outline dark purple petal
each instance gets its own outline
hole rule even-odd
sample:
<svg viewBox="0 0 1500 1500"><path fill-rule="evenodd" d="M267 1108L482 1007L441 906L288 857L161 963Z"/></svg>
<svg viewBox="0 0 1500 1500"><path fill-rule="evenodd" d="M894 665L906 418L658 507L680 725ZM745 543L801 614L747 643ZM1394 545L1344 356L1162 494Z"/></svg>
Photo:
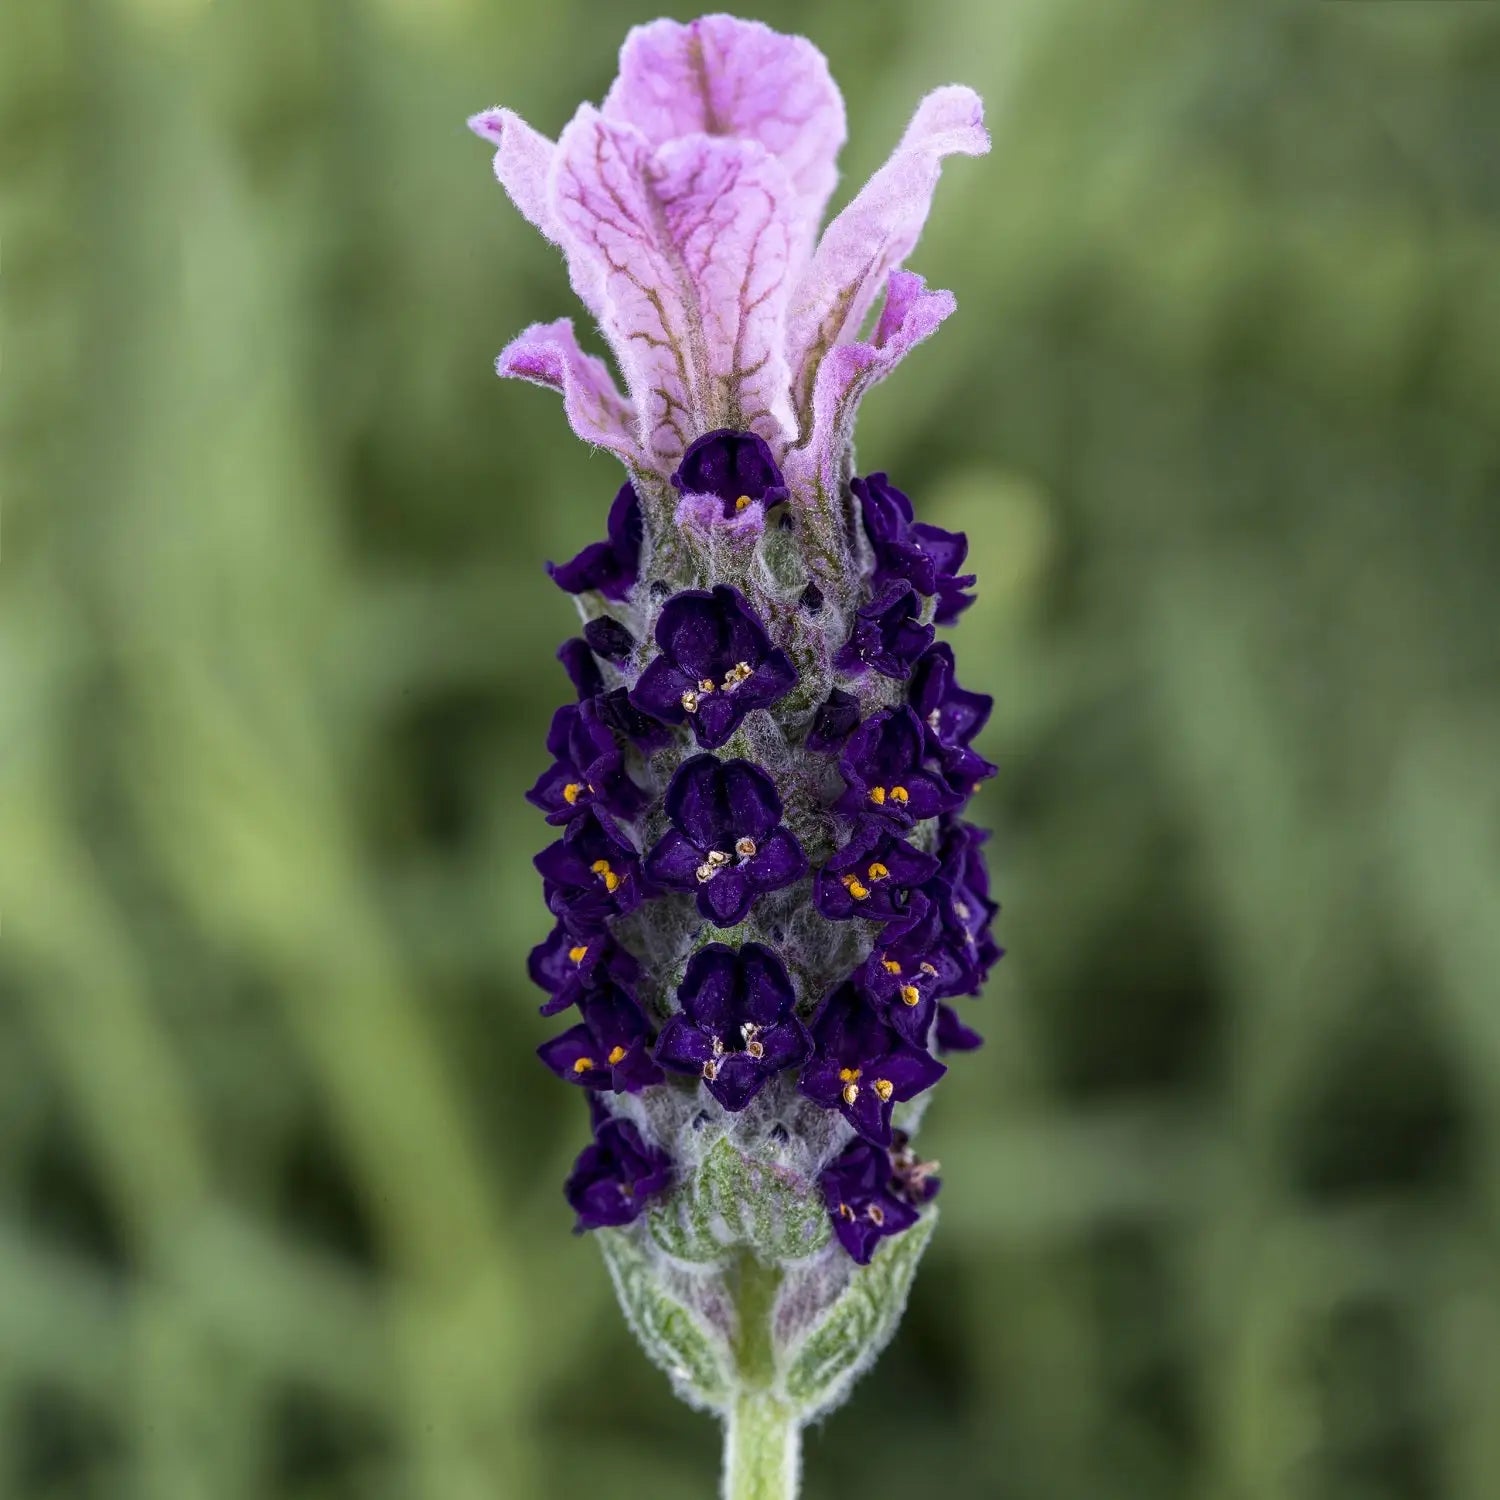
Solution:
<svg viewBox="0 0 1500 1500"><path fill-rule="evenodd" d="M624 624L610 616L601 616L587 622L583 628L584 639L597 656L615 662L623 661L630 655L636 639Z"/></svg>
<svg viewBox="0 0 1500 1500"><path fill-rule="evenodd" d="M683 763L674 775L665 796L666 815L705 853L711 850L734 854L736 844L741 838L760 839L779 823L782 809L774 781L764 770L745 760L721 761L709 754L700 754Z"/></svg>
<svg viewBox="0 0 1500 1500"><path fill-rule="evenodd" d="M765 838L781 822L782 804L774 780L762 768L746 760L715 762L721 766L724 805L728 808L725 833L732 833L736 840Z"/></svg>
<svg viewBox="0 0 1500 1500"><path fill-rule="evenodd" d="M695 679L678 667L665 655L658 655L646 667L628 694L630 703L639 710L669 724L681 724L687 717L682 698L695 689Z"/></svg>
<svg viewBox="0 0 1500 1500"><path fill-rule="evenodd" d="M664 1067L678 1072L700 1074L703 1064L714 1056L712 1037L708 1031L695 1024L683 1013L670 1018L663 1027L655 1048L655 1059Z"/></svg>
<svg viewBox="0 0 1500 1500"><path fill-rule="evenodd" d="M890 581L905 581L925 595L937 595L936 623L951 624L973 599L962 591L975 581L972 575L957 576L967 555L968 543L962 533L952 533L930 524L913 522L913 508L906 495L891 485L883 472L852 480L851 489L860 502L865 529L877 562L873 579L877 588Z"/></svg>
<svg viewBox="0 0 1500 1500"><path fill-rule="evenodd" d="M577 1232L629 1223L640 1214L648 1200L668 1187L673 1173L670 1158L660 1149L647 1145L633 1123L618 1119L604 1119L596 1126L596 1138L579 1156L564 1188L565 1197L577 1216Z"/></svg>
<svg viewBox="0 0 1500 1500"><path fill-rule="evenodd" d="M855 696L835 687L827 699L817 710L805 742L807 749L825 753L836 753L858 724L860 717L860 702Z"/></svg>
<svg viewBox="0 0 1500 1500"><path fill-rule="evenodd" d="M910 1099L937 1080L947 1069L920 1049L910 1046L866 1004L855 984L846 982L826 996L810 1028L815 1050L799 1080L799 1091L825 1108L837 1108L862 1137L880 1145L889 1143L893 1105Z"/></svg>
<svg viewBox="0 0 1500 1500"><path fill-rule="evenodd" d="M736 925L747 915L757 894L741 870L729 865L717 871L699 884L697 899L698 909L704 917L722 928Z"/></svg>
<svg viewBox="0 0 1500 1500"><path fill-rule="evenodd" d="M640 504L632 486L628 481L618 492L611 506L608 524L609 540L588 545L568 563L547 565L548 574L559 587L572 594L596 590L613 600L623 600L636 580L644 531Z"/></svg>
<svg viewBox="0 0 1500 1500"><path fill-rule="evenodd" d="M940 1053L972 1051L984 1044L982 1035L965 1024L951 1005L940 1004L937 1009L937 1020L933 1039L934 1045Z"/></svg>
<svg viewBox="0 0 1500 1500"><path fill-rule="evenodd" d="M812 1052L812 1040L807 1028L798 1018L790 1017L784 1021L763 1030L759 1038L763 1048L762 1066L769 1072L777 1072L802 1066Z"/></svg>
<svg viewBox="0 0 1500 1500"><path fill-rule="evenodd" d="M650 1054L651 1037L648 1025L632 997L612 985L585 994L579 999L580 1023L541 1046L537 1053L545 1065L566 1081L590 1088L630 1092L660 1081L663 1075Z"/></svg>
<svg viewBox="0 0 1500 1500"><path fill-rule="evenodd" d="M871 602L859 610L849 640L835 655L834 663L841 671L854 672L870 667L884 675L899 679L907 676L914 664L932 642L935 633L934 626L919 623L920 603L912 586L894 579L885 585Z"/></svg>
<svg viewBox="0 0 1500 1500"><path fill-rule="evenodd" d="M592 1033L586 1025L580 1023L541 1045L536 1053L548 1068L565 1081L592 1088L609 1088L611 1081L611 1070Z"/></svg>
<svg viewBox="0 0 1500 1500"><path fill-rule="evenodd" d="M677 994L683 1010L669 1022L657 1047L657 1061L677 1071L698 1074L725 1109L740 1110L776 1072L802 1064L811 1046L805 1027L794 1017L795 994L780 958L765 945L750 943L737 951L723 944L710 944L694 953Z"/></svg>
<svg viewBox="0 0 1500 1500"><path fill-rule="evenodd" d="M945 747L967 747L989 719L994 702L990 695L964 690L956 681L953 649L945 642L933 645L918 662L913 670L908 693L908 701L927 730Z"/></svg>
<svg viewBox="0 0 1500 1500"><path fill-rule="evenodd" d="M644 862L645 875L653 882L667 889L696 891L697 886L696 872L704 860L704 853L684 834L676 829L669 829L647 855Z"/></svg>
<svg viewBox="0 0 1500 1500"><path fill-rule="evenodd" d="M740 869L754 890L764 893L785 887L799 879L807 872L808 864L806 857L795 837L785 827L776 827L756 841L756 854L743 859Z"/></svg>
<svg viewBox="0 0 1500 1500"><path fill-rule="evenodd" d="M604 682L596 659L587 642L580 638L573 638L564 642L555 655L564 666L580 700L596 697L604 691Z"/></svg>
<svg viewBox="0 0 1500 1500"><path fill-rule="evenodd" d="M947 1072L946 1066L921 1049L905 1043L899 1043L893 1050L870 1066L871 1075L877 1081L888 1081L892 1087L891 1099L895 1102L907 1102L933 1085Z"/></svg>
<svg viewBox="0 0 1500 1500"><path fill-rule="evenodd" d="M608 726L617 736L634 744L648 753L671 743L672 735L669 727L631 703L627 688L617 688L594 699L601 722Z"/></svg>
<svg viewBox="0 0 1500 1500"><path fill-rule="evenodd" d="M725 1109L733 1112L743 1109L774 1075L745 1052L730 1052L721 1057L712 1067L712 1076L705 1074L704 1081L710 1092Z"/></svg>
<svg viewBox="0 0 1500 1500"><path fill-rule="evenodd" d="M753 502L761 502L766 509L787 499L788 491L768 445L757 434L721 428L701 436L688 447L670 481L680 493L712 495L722 501L725 518L731 517Z"/></svg>
<svg viewBox="0 0 1500 1500"><path fill-rule="evenodd" d="M880 1240L902 1232L918 1221L918 1212L906 1198L893 1192L894 1170L891 1159L882 1148L858 1140L820 1174L819 1181L839 1242L857 1263L867 1264Z"/></svg>
<svg viewBox="0 0 1500 1500"><path fill-rule="evenodd" d="M549 822L564 825L596 803L624 819L636 816L647 801L646 794L630 779L614 736L601 717L596 700L586 700L580 705L564 705L554 716L546 744L557 761L526 794L529 801L546 811Z"/></svg>

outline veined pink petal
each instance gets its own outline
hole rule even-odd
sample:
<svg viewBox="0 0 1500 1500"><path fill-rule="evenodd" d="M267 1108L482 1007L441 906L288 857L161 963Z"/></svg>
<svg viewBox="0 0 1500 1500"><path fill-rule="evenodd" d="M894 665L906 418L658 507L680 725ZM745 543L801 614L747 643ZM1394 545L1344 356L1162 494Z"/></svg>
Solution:
<svg viewBox="0 0 1500 1500"><path fill-rule="evenodd" d="M601 109L607 121L634 126L654 147L691 134L726 136L757 141L782 163L798 199L792 244L799 262L810 252L824 208L837 179L836 159L847 135L843 101L821 52L805 38L781 35L763 24L720 14L683 24L663 19L632 29L622 48L619 74Z"/></svg>
<svg viewBox="0 0 1500 1500"><path fill-rule="evenodd" d="M894 270L889 273L886 299L871 342L840 343L826 354L818 368L812 396L810 441L787 454L786 471L790 483L800 479L820 483L827 494L837 495L843 480L842 464L852 442L855 418L860 400L871 387L884 379L914 346L928 337L955 310L956 303L951 291L927 291L923 277L910 271Z"/></svg>
<svg viewBox="0 0 1500 1500"><path fill-rule="evenodd" d="M524 379L562 393L565 412L574 432L585 441L614 452L630 466L639 462L634 411L617 389L605 362L579 349L570 318L562 318L548 324L536 323L517 336L502 352L495 363L499 376Z"/></svg>
<svg viewBox="0 0 1500 1500"><path fill-rule="evenodd" d="M787 340L789 359L795 373L795 398L805 426L818 364L828 350L855 337L889 271L900 266L915 245L927 217L944 158L951 154L982 155L990 148L983 122L983 105L978 95L964 86L941 87L923 99L893 155L827 228L791 302Z"/></svg>
<svg viewBox="0 0 1500 1500"><path fill-rule="evenodd" d="M719 426L753 430L780 443L792 430L783 336L793 192L783 167L758 142L700 135L669 141L656 151L636 128L611 123L584 105L561 136L551 195L575 287L596 291L600 324L616 353L641 419L641 445L660 463L672 462L696 435Z"/></svg>
<svg viewBox="0 0 1500 1500"><path fill-rule="evenodd" d="M554 244L559 239L547 197L547 186L556 149L555 143L535 130L513 111L497 107L469 117L468 125L472 132L495 146L494 169L497 178L523 216Z"/></svg>

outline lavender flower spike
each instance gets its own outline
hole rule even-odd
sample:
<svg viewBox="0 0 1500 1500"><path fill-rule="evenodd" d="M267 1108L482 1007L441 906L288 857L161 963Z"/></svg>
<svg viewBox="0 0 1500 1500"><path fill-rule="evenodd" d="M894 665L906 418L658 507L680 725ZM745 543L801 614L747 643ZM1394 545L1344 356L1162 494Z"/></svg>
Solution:
<svg viewBox="0 0 1500 1500"><path fill-rule="evenodd" d="M897 1329L908 1288L936 1221L934 1170L910 1143L947 1054L971 1052L981 1041L948 1002L978 992L998 956L982 833L962 819L969 797L995 769L974 746L991 700L957 685L951 648L935 638L971 600L966 539L919 518L920 498L878 469L854 478L852 434L861 396L954 312L954 298L907 269L946 159L988 150L979 97L957 85L927 95L888 161L824 229L845 130L844 104L816 47L757 23L717 14L684 25L663 19L630 32L603 104L582 104L554 141L503 108L473 117L514 206L563 254L574 291L602 334L615 368L582 350L567 317L531 325L500 353L497 371L557 390L573 432L623 465L602 538L548 569L584 622L558 654L575 690L546 735L551 762L527 795L554 828L536 863L554 925L527 963L559 1028L538 1049L542 1063L587 1099L591 1135L564 1187L577 1230L597 1236L632 1328L683 1398L725 1419L725 1500L793 1500L803 1427L838 1404Z"/></svg>

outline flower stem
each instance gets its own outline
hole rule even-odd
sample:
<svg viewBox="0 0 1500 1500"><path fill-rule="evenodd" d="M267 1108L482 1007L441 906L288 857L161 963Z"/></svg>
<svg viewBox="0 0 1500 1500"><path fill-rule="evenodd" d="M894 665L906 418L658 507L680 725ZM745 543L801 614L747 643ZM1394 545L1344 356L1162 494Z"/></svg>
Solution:
<svg viewBox="0 0 1500 1500"><path fill-rule="evenodd" d="M801 1438L801 1426L791 1407L768 1390L748 1390L741 1393L726 1419L723 1500L796 1500L799 1485Z"/></svg>
<svg viewBox="0 0 1500 1500"><path fill-rule="evenodd" d="M794 1406L776 1391L772 1317L782 1274L746 1254L740 1259L736 1280L738 1394L726 1416L723 1500L797 1500L800 1472L801 1424Z"/></svg>

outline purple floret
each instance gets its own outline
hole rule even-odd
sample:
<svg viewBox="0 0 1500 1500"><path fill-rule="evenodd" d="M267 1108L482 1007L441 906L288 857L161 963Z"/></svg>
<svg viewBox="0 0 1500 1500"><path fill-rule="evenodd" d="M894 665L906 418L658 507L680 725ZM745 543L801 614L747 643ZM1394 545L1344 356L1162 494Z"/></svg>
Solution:
<svg viewBox="0 0 1500 1500"><path fill-rule="evenodd" d="M595 1112L594 1140L582 1150L564 1187L565 1198L577 1215L575 1230L581 1232L631 1223L643 1211L649 1199L667 1189L673 1177L671 1158L664 1151L646 1143L634 1123Z"/></svg>
<svg viewBox="0 0 1500 1500"><path fill-rule="evenodd" d="M647 802L647 794L630 779L617 741L600 713L595 699L576 705L564 705L556 711L547 739L547 749L554 757L554 765L542 775L526 795L528 800L546 813L549 824L565 825L594 805L626 820L633 819Z"/></svg>
<svg viewBox="0 0 1500 1500"><path fill-rule="evenodd" d="M695 952L677 994L682 1010L665 1024L656 1047L656 1061L671 1070L701 1076L707 1088L726 1110L742 1110L778 1072L804 1063L812 1048L807 1028L794 1016L795 993L780 958L766 946L750 942L737 950L715 942Z"/></svg>
<svg viewBox="0 0 1500 1500"><path fill-rule="evenodd" d="M669 724L691 723L699 745L708 750L724 744L752 710L773 706L797 681L797 673L786 653L772 645L764 625L738 590L721 584L708 591L688 589L670 598L663 607L654 632L660 652L645 669L629 696L637 708Z"/></svg>
<svg viewBox="0 0 1500 1500"><path fill-rule="evenodd" d="M833 688L825 701L816 711L805 741L806 749L831 754L839 750L860 721L860 705L857 697L839 688Z"/></svg>
<svg viewBox="0 0 1500 1500"><path fill-rule="evenodd" d="M643 535L643 520L638 497L632 485L627 481L618 492L610 508L607 524L608 539L589 545L565 564L547 564L548 574L561 589L574 594L596 590L613 601L624 600L637 578Z"/></svg>
<svg viewBox="0 0 1500 1500"><path fill-rule="evenodd" d="M766 442L755 433L725 428L706 433L690 444L669 481L683 495L713 495L722 502L724 517L731 518L757 502L766 510L788 499L787 486Z"/></svg>
<svg viewBox="0 0 1500 1500"><path fill-rule="evenodd" d="M878 588L874 598L859 610L849 640L835 655L834 662L841 671L853 673L869 668L893 678L904 679L934 639L934 626L920 623L921 602L911 585L898 579L889 582Z"/></svg>
<svg viewBox="0 0 1500 1500"><path fill-rule="evenodd" d="M975 582L974 574L958 575L969 550L966 536L915 520L911 501L902 491L890 484L885 472L851 480L851 489L860 502L865 530L875 555L876 567L872 580L877 588L891 578L908 581L921 593L936 597L935 623L950 626L974 599L963 591Z"/></svg>
<svg viewBox="0 0 1500 1500"><path fill-rule="evenodd" d="M848 788L835 806L849 816L879 819L901 829L958 807L962 800L939 775L925 766L928 748L920 721L909 707L884 709L859 724L845 743L838 765Z"/></svg>
<svg viewBox="0 0 1500 1500"><path fill-rule="evenodd" d="M577 932L596 931L609 918L630 912L642 899L639 856L630 840L609 816L592 807L571 822L562 837L539 853L532 861L544 880L544 895L550 910Z"/></svg>
<svg viewBox="0 0 1500 1500"><path fill-rule="evenodd" d="M637 961L604 930L581 936L570 932L560 921L545 940L532 949L528 959L528 977L550 996L540 1009L542 1015L553 1015L577 1003L583 995L607 982L631 992L640 973Z"/></svg>
<svg viewBox="0 0 1500 1500"><path fill-rule="evenodd" d="M884 825L871 821L858 825L848 842L818 871L814 884L814 906L833 921L860 917L888 922L904 913L908 892L934 877L939 869L938 859L919 850Z"/></svg>
<svg viewBox="0 0 1500 1500"><path fill-rule="evenodd" d="M667 790L664 807L672 825L646 857L645 870L651 880L665 889L694 892L701 915L721 926L731 926L744 919L758 895L789 885L807 872L807 861L795 837L781 824L782 806L774 781L763 769L746 760L721 761L709 754L699 754L680 766Z"/></svg>
<svg viewBox="0 0 1500 1500"><path fill-rule="evenodd" d="M607 983L579 998L580 1022L538 1048L538 1055L546 1066L564 1081L586 1088L632 1093L662 1080L663 1074L651 1055L652 1032L633 997L617 986Z"/></svg>
<svg viewBox="0 0 1500 1500"><path fill-rule="evenodd" d="M890 1144L891 1118L894 1105L915 1098L945 1073L947 1068L922 1049L907 1042L871 1008L852 981L844 983L826 997L811 1025L815 1053L803 1070L797 1089L823 1108L838 1109L859 1135L879 1146Z"/></svg>

